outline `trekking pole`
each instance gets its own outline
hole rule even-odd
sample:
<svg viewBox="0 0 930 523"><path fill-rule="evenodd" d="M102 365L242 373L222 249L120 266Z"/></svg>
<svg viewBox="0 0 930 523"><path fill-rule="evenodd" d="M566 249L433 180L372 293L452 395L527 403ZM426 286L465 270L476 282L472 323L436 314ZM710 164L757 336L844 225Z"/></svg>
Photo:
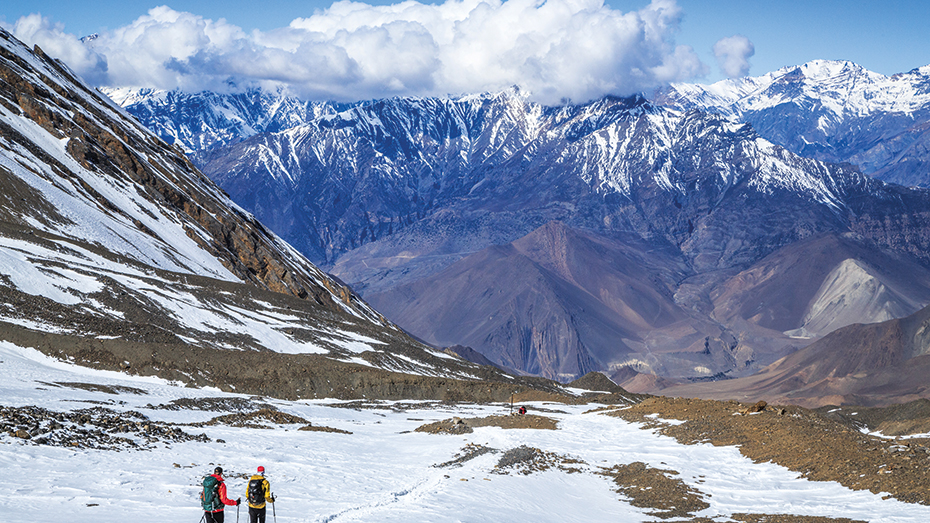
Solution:
<svg viewBox="0 0 930 523"><path fill-rule="evenodd" d="M206 515L205 511L200 521L200 523L204 523L205 519L205 513Z"/></svg>
<svg viewBox="0 0 930 523"><path fill-rule="evenodd" d="M239 508L239 503L237 503L237 519L237 523L239 522L239 512L240 506Z"/></svg>
<svg viewBox="0 0 930 523"><path fill-rule="evenodd" d="M276 523L276 515L275 504L274 502L270 503L272 504L273 511L274 523ZM272 495L272 499L276 499L272 492L271 497Z"/></svg>

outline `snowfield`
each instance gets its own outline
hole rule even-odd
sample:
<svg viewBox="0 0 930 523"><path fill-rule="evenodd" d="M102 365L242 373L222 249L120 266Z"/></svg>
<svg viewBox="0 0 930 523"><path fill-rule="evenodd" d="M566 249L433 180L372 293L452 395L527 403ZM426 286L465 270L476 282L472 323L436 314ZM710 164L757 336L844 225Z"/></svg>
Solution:
<svg viewBox="0 0 930 523"><path fill-rule="evenodd" d="M678 471L676 478L701 492L710 507L694 515L725 523L735 513L793 514L888 522L930 521L930 507L904 503L865 491L852 491L835 483L811 482L778 465L751 463L735 447L689 446L617 418L586 411L592 407L542 403L527 404L531 412L557 418L560 430L480 428L465 435L441 435L413 432L420 425L457 416L473 417L508 413L509 405L440 404L433 402L368 402L369 409L333 400L294 402L252 398L311 421L313 426L340 429L353 434L298 431L298 425L274 425L272 429L242 428L226 426L181 427L190 434L206 433L211 442L160 443L150 450L99 450L45 446L4 434L0 436L1 496L0 509L4 521L33 522L199 521L199 481L217 465L225 468L230 497L244 497L247 477L262 464L278 501L268 521L290 522L413 521L483 522L490 521L577 522L662 521L618 494L611 479L596 473L601 469L639 461L658 469ZM103 406L120 412L139 411L154 421L187 424L201 422L232 411L168 410L151 408L184 398L251 399L245 396L180 386L163 380L81 368L46 357L34 349L0 343L0 403L4 407L37 406L59 412ZM519 469L494 469L503 452L524 445L580 461L581 473L569 473L557 468L525 474ZM452 465L467 445L480 445L498 450ZM226 507L226 522L236 521L236 507ZM242 506L238 518L247 522L247 508Z"/></svg>

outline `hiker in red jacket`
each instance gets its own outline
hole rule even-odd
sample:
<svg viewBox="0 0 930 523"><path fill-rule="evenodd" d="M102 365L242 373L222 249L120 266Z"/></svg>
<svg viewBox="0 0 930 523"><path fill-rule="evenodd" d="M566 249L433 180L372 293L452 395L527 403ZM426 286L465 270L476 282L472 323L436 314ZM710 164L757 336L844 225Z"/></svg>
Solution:
<svg viewBox="0 0 930 523"><path fill-rule="evenodd" d="M241 497L234 501L227 498L225 481L222 476L223 471L221 467L216 467L213 474L204 478L203 483L203 489L201 493L202 504L205 514L205 523L224 523L224 505L237 506L241 503Z"/></svg>

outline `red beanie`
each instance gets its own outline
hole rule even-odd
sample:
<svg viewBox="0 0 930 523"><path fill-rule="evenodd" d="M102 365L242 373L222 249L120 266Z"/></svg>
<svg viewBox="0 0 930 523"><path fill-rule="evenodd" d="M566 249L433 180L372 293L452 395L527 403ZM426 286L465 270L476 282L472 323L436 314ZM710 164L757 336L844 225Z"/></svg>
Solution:
<svg viewBox="0 0 930 523"><path fill-rule="evenodd" d="M263 473L265 470L263 466L259 466L257 469L257 470L259 473Z"/></svg>

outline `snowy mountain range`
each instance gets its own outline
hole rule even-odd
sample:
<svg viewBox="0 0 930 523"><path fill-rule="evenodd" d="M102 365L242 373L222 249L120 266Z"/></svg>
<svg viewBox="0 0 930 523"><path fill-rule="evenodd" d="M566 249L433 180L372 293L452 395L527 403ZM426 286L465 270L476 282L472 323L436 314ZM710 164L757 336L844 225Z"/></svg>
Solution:
<svg viewBox="0 0 930 523"><path fill-rule="evenodd" d="M930 65L888 77L868 70L852 62L817 60L799 66L787 67L762 76L726 80L710 85L678 83L650 94L655 103L684 110L699 109L720 114L752 125L762 137L799 155L836 163L847 162L856 165L865 173L885 181L914 186L930 186L926 165L928 120L930 113ZM262 132L281 130L347 109L352 105L302 101L280 92L272 93L255 90L237 94L165 92L144 88L108 88L103 91L170 143L176 141L188 151L204 151L218 145L227 145Z"/></svg>
<svg viewBox="0 0 930 523"><path fill-rule="evenodd" d="M582 105L547 107L532 103L525 92L511 91L449 99L389 99L343 106L319 106L317 115L287 129L226 139L227 145L193 151L190 157L234 199L298 249L351 286L403 328L435 346L467 345L506 367L567 381L595 369L621 378L631 370L674 380L702 380L748 375L843 325L876 322L913 313L930 302L928 193L881 183L848 164L828 163L798 155L768 139L736 111L708 110L684 103L661 105L642 97L606 98ZM161 94L126 105L127 110L157 120L163 136L188 136ZM199 136L185 142L189 148L223 134L200 118ZM225 111L241 122L261 120L256 112ZM917 115L922 98L915 93L906 109ZM184 95L190 108L199 95Z"/></svg>
<svg viewBox="0 0 930 523"><path fill-rule="evenodd" d="M272 132L287 129L326 114L331 114L341 106L322 102L309 102L290 97L281 92L269 92L258 89L223 94L210 92L191 94L180 91L167 91L144 88L102 89L109 98L121 106L130 108L134 118L169 144L176 144L189 153L229 145L262 132Z"/></svg>
<svg viewBox="0 0 930 523"><path fill-rule="evenodd" d="M921 67L908 72L887 76L869 71L852 62L819 60L795 67L787 67L762 76L725 80L711 85L675 84L654 94L657 102L683 109L696 108L720 113L751 124L761 136L800 155L831 162L847 162L859 166L863 172L882 180L899 184L925 187L930 186L930 83L930 66Z"/></svg>
<svg viewBox="0 0 930 523"><path fill-rule="evenodd" d="M192 165L179 148L169 146L38 48L30 49L0 30L0 294L0 335L3 341L96 368L159 376L182 383L253 393L275 393L283 397L358 397L375 394L386 397L470 396L470 388L501 397L511 394L515 379L492 368L481 367L418 343L364 302L345 285L320 270L234 202Z"/></svg>

